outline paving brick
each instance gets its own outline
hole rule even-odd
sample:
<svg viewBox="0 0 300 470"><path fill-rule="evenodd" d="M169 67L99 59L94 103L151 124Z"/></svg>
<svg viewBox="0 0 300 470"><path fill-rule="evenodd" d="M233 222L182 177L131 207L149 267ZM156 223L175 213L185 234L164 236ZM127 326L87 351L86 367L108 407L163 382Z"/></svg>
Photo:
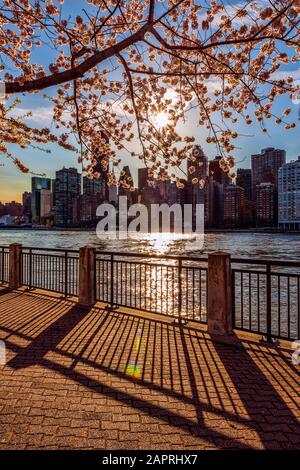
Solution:
<svg viewBox="0 0 300 470"><path fill-rule="evenodd" d="M88 312L80 310L75 303L36 293L20 293L17 301L0 287L0 338L6 341L8 328L10 332L7 350L8 363L0 369L0 449L174 449L293 449L300 448L299 371L291 364L289 351L277 350L241 338L235 347L214 341L201 329L181 328L165 321L117 312L106 312L97 306ZM130 367L135 359L136 331L143 326L140 351L136 365L137 373ZM7 315L13 305L18 312L16 316ZM105 320L99 332L99 326L105 314ZM37 322L37 311L43 319Z"/></svg>

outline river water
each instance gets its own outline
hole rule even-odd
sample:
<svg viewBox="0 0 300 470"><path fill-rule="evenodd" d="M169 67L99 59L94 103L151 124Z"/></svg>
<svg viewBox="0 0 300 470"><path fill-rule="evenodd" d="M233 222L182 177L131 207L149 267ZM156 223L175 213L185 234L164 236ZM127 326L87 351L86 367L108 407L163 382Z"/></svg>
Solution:
<svg viewBox="0 0 300 470"><path fill-rule="evenodd" d="M110 303L112 293L115 304L153 311L170 315L178 315L180 290L182 300L181 311L184 318L199 321L206 321L207 297L207 287L206 264L199 260L185 261L182 266L180 288L178 262L164 260L150 261L145 255L182 255L196 257L218 250L226 251L236 258L246 258L300 261L300 236L289 234L272 234L241 232L209 233L204 235L203 245L201 249L187 251L186 244L181 239L163 235L150 235L140 234L135 239L119 240L114 239L112 234L105 239L98 239L94 231L0 230L0 247L18 242L24 246L36 248L32 260L28 258L28 252L24 251L23 284L74 295L78 295L79 286L78 269L78 254L70 254L67 283L65 280L65 260L63 254L48 253L45 257L37 252L39 248L66 249L78 250L82 246L88 245L96 247L98 251L107 251L120 253L114 257L113 278L111 276L111 266L108 255L98 253L96 264L96 299ZM267 331L267 279L264 266L250 265L246 262L234 265L235 307L235 317L236 327L263 333ZM272 335L287 338L298 338L300 333L300 278L299 269L281 267L279 272L277 267L271 277L271 313ZM28 266L29 260L32 265L32 283L28 282L29 276ZM127 260L125 254L135 253L141 256Z"/></svg>
<svg viewBox="0 0 300 470"><path fill-rule="evenodd" d="M0 230L0 246L5 246L11 243L20 243L26 247L78 249L87 244L95 247L100 251L115 251L127 253L154 254L190 255L195 256L210 253L217 250L225 251L236 257L262 258L300 261L300 235L290 234L246 233L242 232L208 233L204 235L203 247L199 249L188 251L181 239L169 239L167 235L141 234L134 239L121 240L109 238L98 240L95 231L72 231L10 230Z"/></svg>

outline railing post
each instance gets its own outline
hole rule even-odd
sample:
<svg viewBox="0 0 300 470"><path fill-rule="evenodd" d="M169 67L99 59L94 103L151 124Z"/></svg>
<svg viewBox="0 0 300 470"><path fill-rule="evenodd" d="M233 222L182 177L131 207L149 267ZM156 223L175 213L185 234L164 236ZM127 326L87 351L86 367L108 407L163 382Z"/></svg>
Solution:
<svg viewBox="0 0 300 470"><path fill-rule="evenodd" d="M179 321L181 324L182 316L182 262L181 258L179 258L178 263L178 309Z"/></svg>
<svg viewBox="0 0 300 470"><path fill-rule="evenodd" d="M1 264L1 282L4 282L4 270L5 260L4 247L2 247Z"/></svg>
<svg viewBox="0 0 300 470"><path fill-rule="evenodd" d="M230 254L222 252L216 252L208 255L208 310L207 314L208 330L210 334L226 335L232 333L232 282L231 261Z"/></svg>
<svg viewBox="0 0 300 470"><path fill-rule="evenodd" d="M266 296L266 329L267 327L266 338L267 342L271 342L272 340L271 325L271 265L268 263L266 267L266 291L267 289Z"/></svg>
<svg viewBox="0 0 300 470"><path fill-rule="evenodd" d="M32 250L30 247L29 252L29 283L28 281L29 285L29 291L32 287L32 273L33 275L32 271L33 267L32 266Z"/></svg>
<svg viewBox="0 0 300 470"><path fill-rule="evenodd" d="M90 307L95 303L95 248L87 246L80 248L79 261L79 305Z"/></svg>
<svg viewBox="0 0 300 470"><path fill-rule="evenodd" d="M21 280L21 261L22 245L17 243L16 243L9 245L9 288L14 289L18 288L20 286Z"/></svg>
<svg viewBox="0 0 300 470"><path fill-rule="evenodd" d="M65 276L64 277L65 288L65 292L64 294L66 298L68 295L68 253L69 252L65 251L64 258L64 272Z"/></svg>
<svg viewBox="0 0 300 470"><path fill-rule="evenodd" d="M114 256L115 255L111 254L110 265L110 304L111 308L113 308L114 302Z"/></svg>

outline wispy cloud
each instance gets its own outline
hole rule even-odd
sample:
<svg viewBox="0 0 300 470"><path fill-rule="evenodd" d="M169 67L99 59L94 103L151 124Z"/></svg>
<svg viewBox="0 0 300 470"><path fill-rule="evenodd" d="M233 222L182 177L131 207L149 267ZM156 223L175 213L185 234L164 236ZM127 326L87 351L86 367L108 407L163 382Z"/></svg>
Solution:
<svg viewBox="0 0 300 470"><path fill-rule="evenodd" d="M295 81L300 81L300 67L299 69L293 70L283 70L275 72L271 77L274 80L284 80L288 78L288 77L292 77L294 80Z"/></svg>
<svg viewBox="0 0 300 470"><path fill-rule="evenodd" d="M45 126L49 127L51 125L53 118L53 108L49 106L42 106L34 108L29 108L17 107L12 110L10 114L13 117L22 117L30 113L32 114L23 118L28 122L33 125Z"/></svg>

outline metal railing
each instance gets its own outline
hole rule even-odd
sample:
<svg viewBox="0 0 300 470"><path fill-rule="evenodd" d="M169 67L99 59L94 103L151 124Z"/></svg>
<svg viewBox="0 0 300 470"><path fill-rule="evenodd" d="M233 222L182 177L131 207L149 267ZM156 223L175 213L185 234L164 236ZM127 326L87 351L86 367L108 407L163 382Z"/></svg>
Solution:
<svg viewBox="0 0 300 470"><path fill-rule="evenodd" d="M208 290L208 268L207 257L195 258L172 256L157 256L153 255L95 251L94 278L95 300L104 302L114 306L122 306L171 316L180 320L194 321L203 323L207 322ZM234 328L260 334L270 341L274 338L294 340L300 338L300 262L232 258L232 303ZM20 284L33 288L43 289L73 296L79 296L79 251L73 250L22 247L20 267ZM9 248L0 246L0 283L9 282Z"/></svg>
<svg viewBox="0 0 300 470"><path fill-rule="evenodd" d="M9 251L8 247L0 246L0 283L8 283L9 279Z"/></svg>
<svg viewBox="0 0 300 470"><path fill-rule="evenodd" d="M185 257L165 256L158 257L149 255L100 252L96 252L95 262L95 287L96 299L114 305L118 305L175 317L184 320L191 320L201 322L206 322L207 302L207 258L194 259Z"/></svg>
<svg viewBox="0 0 300 470"><path fill-rule="evenodd" d="M296 262L265 260L241 259L232 259L232 288L234 328L261 334L269 341L273 338L277 338L293 340L300 338L300 263Z"/></svg>
<svg viewBox="0 0 300 470"><path fill-rule="evenodd" d="M37 288L64 294L66 296L79 296L79 252L74 250L52 249L26 247L22 248L21 257L21 273L20 278L22 284L31 288Z"/></svg>

